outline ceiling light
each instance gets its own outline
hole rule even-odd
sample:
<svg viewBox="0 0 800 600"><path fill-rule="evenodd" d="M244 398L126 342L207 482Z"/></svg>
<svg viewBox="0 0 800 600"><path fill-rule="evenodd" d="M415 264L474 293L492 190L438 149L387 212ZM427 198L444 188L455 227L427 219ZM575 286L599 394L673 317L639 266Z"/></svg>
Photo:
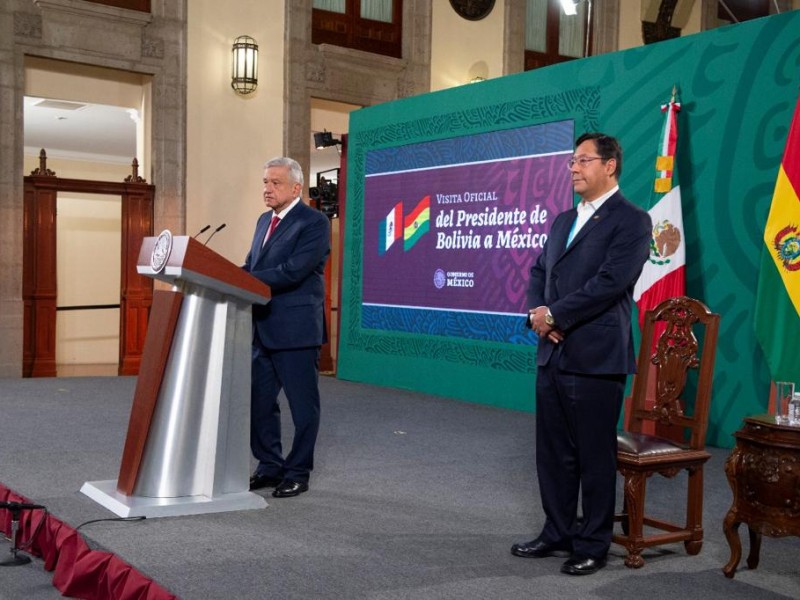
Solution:
<svg viewBox="0 0 800 600"><path fill-rule="evenodd" d="M85 108L87 104L78 102L50 99L42 99L32 104L38 108L47 108L52 109L73 111Z"/></svg>
<svg viewBox="0 0 800 600"><path fill-rule="evenodd" d="M566 15L576 15L577 13L576 7L577 3L573 0L561 0L562 9Z"/></svg>

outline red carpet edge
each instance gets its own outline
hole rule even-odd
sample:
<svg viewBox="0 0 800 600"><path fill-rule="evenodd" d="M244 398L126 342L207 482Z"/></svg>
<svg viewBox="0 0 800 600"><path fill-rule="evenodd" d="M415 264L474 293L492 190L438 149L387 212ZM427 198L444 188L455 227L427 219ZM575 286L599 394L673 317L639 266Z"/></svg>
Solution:
<svg viewBox="0 0 800 600"><path fill-rule="evenodd" d="M85 541L75 529L65 524L48 512L41 510L22 510L20 518L17 544L24 552L43 559L45 571L54 572L52 583L64 596L92 600L176 600L177 597L137 571L114 554L90 549ZM28 504L34 503L0 483L0 501ZM11 533L11 510L0 510L0 529L8 537ZM35 537L28 547L31 536Z"/></svg>

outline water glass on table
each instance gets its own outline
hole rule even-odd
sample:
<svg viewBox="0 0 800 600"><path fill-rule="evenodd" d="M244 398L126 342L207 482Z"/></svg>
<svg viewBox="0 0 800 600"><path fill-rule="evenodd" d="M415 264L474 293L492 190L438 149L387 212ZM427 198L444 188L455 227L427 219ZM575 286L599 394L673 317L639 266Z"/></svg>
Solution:
<svg viewBox="0 0 800 600"><path fill-rule="evenodd" d="M774 383L776 387L775 404L775 420L776 424L789 424L789 406L794 394L795 384L792 382L785 382L779 381Z"/></svg>

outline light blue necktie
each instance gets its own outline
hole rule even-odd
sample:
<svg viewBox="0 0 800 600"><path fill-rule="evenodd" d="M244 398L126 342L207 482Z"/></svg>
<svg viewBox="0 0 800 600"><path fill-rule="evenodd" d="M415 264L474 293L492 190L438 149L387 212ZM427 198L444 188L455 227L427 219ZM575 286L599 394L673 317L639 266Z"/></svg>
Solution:
<svg viewBox="0 0 800 600"><path fill-rule="evenodd" d="M576 217L573 223L567 239L566 248L567 246L568 248L576 234L576 225L578 220L578 216L576 214Z"/></svg>
<svg viewBox="0 0 800 600"><path fill-rule="evenodd" d="M586 224L591 217L593 212L592 207L588 205L580 204L576 207L577 213L567 240L566 248L568 248L577 234ZM580 226L578 225L580 220Z"/></svg>

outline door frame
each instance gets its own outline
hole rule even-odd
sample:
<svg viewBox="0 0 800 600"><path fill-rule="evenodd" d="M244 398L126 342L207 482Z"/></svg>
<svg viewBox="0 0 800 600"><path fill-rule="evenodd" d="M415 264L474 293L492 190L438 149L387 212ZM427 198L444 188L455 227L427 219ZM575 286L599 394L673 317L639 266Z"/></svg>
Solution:
<svg viewBox="0 0 800 600"><path fill-rule="evenodd" d="M46 154L43 149L40 154L40 167L24 178L23 225L23 377L57 377L56 356L56 309L57 297L56 248L56 216L57 196L59 192L72 192L121 196L121 239L119 352L118 375L135 375L139 372L153 290L153 280L137 274L138 253L144 238L153 234L155 188L138 175L138 162L134 159L132 173L124 182L113 182L60 178L46 167Z"/></svg>

